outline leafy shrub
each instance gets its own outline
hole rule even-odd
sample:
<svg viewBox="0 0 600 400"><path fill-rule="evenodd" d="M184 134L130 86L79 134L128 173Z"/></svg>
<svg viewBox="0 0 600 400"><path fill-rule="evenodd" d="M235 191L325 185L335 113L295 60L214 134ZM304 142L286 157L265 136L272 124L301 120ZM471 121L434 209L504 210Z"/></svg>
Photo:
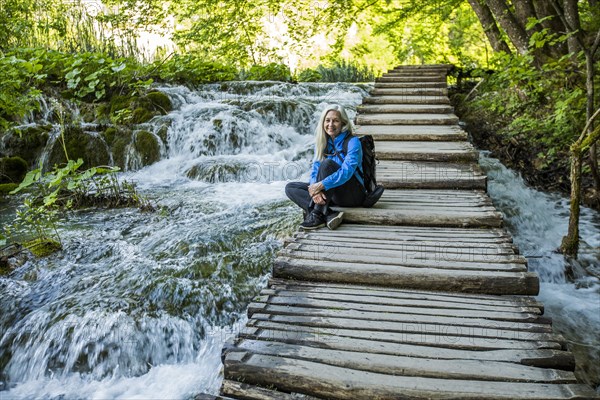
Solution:
<svg viewBox="0 0 600 400"><path fill-rule="evenodd" d="M284 64L270 63L266 65L255 65L251 67L248 71L241 75L242 78L248 80L264 81L268 80L277 81L290 82L292 79L290 70L288 66Z"/></svg>
<svg viewBox="0 0 600 400"><path fill-rule="evenodd" d="M298 81L303 82L317 82L321 81L322 77L322 75L314 69L308 69L302 70L298 75Z"/></svg>
<svg viewBox="0 0 600 400"><path fill-rule="evenodd" d="M187 54L183 55L176 55L169 59L164 63L156 62L153 65L153 71L150 75L160 81L195 85L205 83L224 81L229 81L237 79L237 70L233 67L216 62L209 61L205 61L193 54Z"/></svg>
<svg viewBox="0 0 600 400"><path fill-rule="evenodd" d="M365 66L361 66L355 63L349 62L344 60L340 61L336 61L332 64L327 66L319 65L315 71L321 75L320 82L369 82L375 80L375 73L369 68Z"/></svg>

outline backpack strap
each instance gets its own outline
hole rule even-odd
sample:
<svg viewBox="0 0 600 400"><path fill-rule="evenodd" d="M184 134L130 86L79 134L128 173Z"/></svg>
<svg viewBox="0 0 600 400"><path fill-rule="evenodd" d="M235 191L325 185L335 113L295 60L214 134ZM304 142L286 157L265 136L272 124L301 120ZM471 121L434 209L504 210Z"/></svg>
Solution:
<svg viewBox="0 0 600 400"><path fill-rule="evenodd" d="M351 138L355 137L355 136L349 133L344 140L342 147L342 152L345 159L345 157L348 152L348 144ZM364 182L364 175L359 166L358 167L357 165L356 172L361 178ZM362 142L361 145L362 147ZM362 159L361 162L362 164Z"/></svg>

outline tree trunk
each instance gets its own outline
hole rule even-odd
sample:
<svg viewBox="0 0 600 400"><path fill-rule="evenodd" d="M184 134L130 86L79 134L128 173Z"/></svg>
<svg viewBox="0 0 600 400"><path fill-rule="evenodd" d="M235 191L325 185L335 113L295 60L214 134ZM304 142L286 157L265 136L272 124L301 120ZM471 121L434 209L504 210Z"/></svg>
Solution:
<svg viewBox="0 0 600 400"><path fill-rule="evenodd" d="M520 24L510 10L505 0L488 0L487 3L491 12L502 29L504 30L515 47L520 54L525 54L528 49L528 44L529 38L525 30L525 27Z"/></svg>
<svg viewBox="0 0 600 400"><path fill-rule="evenodd" d="M553 17L543 21L541 24L543 28L547 29L551 32L556 34L561 35L567 32L567 29L561 21L554 8L547 0L533 0L533 3L536 13L538 19L543 19L547 17ZM553 56L558 57L568 54L568 48L567 43L561 42L552 47Z"/></svg>
<svg viewBox="0 0 600 400"><path fill-rule="evenodd" d="M470 5L477 16L492 47L495 52L504 52L511 55L511 51L507 43L505 42L493 16L490 10L486 4L477 0L469 0Z"/></svg>
<svg viewBox="0 0 600 400"><path fill-rule="evenodd" d="M512 2L515 10L515 17L521 26L526 27L528 23L529 18L536 18L537 15L534 8L533 0L518 0ZM539 31L539 28L535 29Z"/></svg>
<svg viewBox="0 0 600 400"><path fill-rule="evenodd" d="M560 249L562 253L577 258L579 242L579 225L580 207L581 185L582 159L581 150L578 148L572 148L571 161L571 170L570 174L571 188L571 194L570 215L567 235L562 240Z"/></svg>
<svg viewBox="0 0 600 400"><path fill-rule="evenodd" d="M574 32L581 30L579 15L578 4L578 0L563 0L563 7L565 18L569 26L570 30ZM582 50L581 46L575 37L568 38L568 43L569 53L575 54Z"/></svg>

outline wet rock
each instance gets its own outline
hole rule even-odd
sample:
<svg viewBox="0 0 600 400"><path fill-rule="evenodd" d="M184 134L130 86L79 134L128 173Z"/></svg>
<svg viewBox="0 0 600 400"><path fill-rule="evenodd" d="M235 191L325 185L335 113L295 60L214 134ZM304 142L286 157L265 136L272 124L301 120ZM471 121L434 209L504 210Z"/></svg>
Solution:
<svg viewBox="0 0 600 400"><path fill-rule="evenodd" d="M110 162L110 156L106 144L100 135L95 134L91 132L85 132L81 127L75 126L67 126L62 133L62 136L57 139L51 149L49 159L49 166L64 164L67 160L66 153L69 159L76 160L80 158L84 161L82 168L89 168L93 166L108 165Z"/></svg>
<svg viewBox="0 0 600 400"><path fill-rule="evenodd" d="M11 183L16 184L20 183L24 178L27 173L28 169L28 165L26 161L20 157L17 156L13 157L8 157L0 158L0 183L3 184Z"/></svg>
<svg viewBox="0 0 600 400"><path fill-rule="evenodd" d="M156 136L151 133L147 131L142 130L137 132L135 136L134 146L139 155L141 160L142 166L150 165L160 160L160 147Z"/></svg>
<svg viewBox="0 0 600 400"><path fill-rule="evenodd" d="M48 141L49 136L49 132L53 127L50 125L37 125L10 131L0 137L0 155L7 157L17 156L22 158L31 168L35 165Z"/></svg>

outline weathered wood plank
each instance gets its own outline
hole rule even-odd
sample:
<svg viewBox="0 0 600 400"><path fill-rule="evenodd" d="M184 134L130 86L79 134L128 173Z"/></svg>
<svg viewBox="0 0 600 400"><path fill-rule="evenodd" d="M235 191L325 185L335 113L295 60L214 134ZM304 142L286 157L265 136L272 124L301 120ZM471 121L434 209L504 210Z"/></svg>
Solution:
<svg viewBox="0 0 600 400"><path fill-rule="evenodd" d="M453 114L419 114L415 113L409 114L387 113L374 113L372 114L359 114L356 118L356 123L359 125L454 125L458 123L458 117Z"/></svg>
<svg viewBox="0 0 600 400"><path fill-rule="evenodd" d="M269 341L277 341L285 343L304 345L321 348L344 350L375 354L385 354L401 356L455 360L461 359L470 360L483 360L516 363L526 365L567 370L574 370L574 359L571 353L563 350L547 349L501 349L493 350L471 349L459 349L429 346L424 343L416 344L399 343L387 341L372 341L360 338L348 338L348 337L323 334L319 329L305 331L295 330L291 333L280 330L268 330L251 327L245 327L240 333L240 338Z"/></svg>
<svg viewBox="0 0 600 400"><path fill-rule="evenodd" d="M502 227L502 215L498 212L485 212L485 213L466 210L464 212L451 214L429 210L424 207L420 210L404 210L401 205L381 201L371 209L357 208L331 207L336 211L344 211L344 220L347 222L388 225L438 226L461 227Z"/></svg>
<svg viewBox="0 0 600 400"><path fill-rule="evenodd" d="M499 271L487 272L483 271L447 270L432 268L415 268L387 265L348 263L277 257L273 264L273 276L277 278L318 281L377 285L417 289L466 292L471 293L536 295L539 291L539 281L536 274L527 272L505 272Z"/></svg>
<svg viewBox="0 0 600 400"><path fill-rule="evenodd" d="M316 328L300 325L291 325L270 321L264 321L252 319L248 322L248 326L271 331L278 330L287 332L291 337L299 332L304 332L329 336L329 340L335 340L334 336L367 339L373 341L406 343L467 350L533 349L552 349L559 350L563 349L562 343L554 341L535 341L515 340L500 338L461 336L453 334L452 330L443 332L423 331L416 329L412 333L406 332L401 333L359 330L352 330L340 328L328 328L320 327Z"/></svg>
<svg viewBox="0 0 600 400"><path fill-rule="evenodd" d="M424 81L402 82L396 82L376 81L374 87L377 88L446 88L447 84L444 78L440 77L439 81ZM431 76L436 76L434 75L428 75Z"/></svg>
<svg viewBox="0 0 600 400"><path fill-rule="evenodd" d="M365 104L450 104L448 96L442 95L431 96L423 95L380 95L374 96L367 97L363 100ZM386 78L386 81L397 81L398 78Z"/></svg>
<svg viewBox="0 0 600 400"><path fill-rule="evenodd" d="M448 105L422 104L424 105L396 104L386 104L382 105L362 105L357 107L357 112L362 113L399 113L418 114L422 113L443 114L450 114L454 112L454 108ZM381 85L386 85L386 87L395 87L393 85L400 85L398 84L389 83L387 84L378 84Z"/></svg>
<svg viewBox="0 0 600 400"><path fill-rule="evenodd" d="M537 309L524 307L513 309L484 310L477 308L458 307L457 305L443 307L443 304L436 304L430 301L403 300L398 299L397 304L392 304L369 302L341 302L335 299L326 299L315 297L309 297L302 294L294 296L257 296L248 307L253 312L262 312L270 305L326 309L337 311L350 310L354 312L361 311L362 318L375 319L379 318L383 321L405 321L405 314L461 318L474 318L487 320L491 330L494 325L489 321L527 322L545 324L546 320L540 317ZM339 313L340 317L344 316L356 318L351 312L343 315ZM338 295L337 298L343 298L343 295ZM376 315L371 313L383 314L389 315ZM299 312L303 310L295 310Z"/></svg>
<svg viewBox="0 0 600 400"><path fill-rule="evenodd" d="M448 247L459 247L468 249L472 247L478 248L480 243L482 248L495 248L498 246L513 246L509 238L501 237L495 238L479 237L461 237L458 233L456 237L442 236L438 237L432 236L419 235L412 236L407 233L388 231L380 231L372 230L360 232L354 231L341 231L341 227L358 226L364 226L360 225L345 223L334 232L330 232L318 230L312 231L303 231L295 233L290 241L299 241L304 239L311 240L324 241L361 242L367 244L375 244L388 242L394 244L407 244L414 243L415 245L424 244L430 244L435 245L442 244Z"/></svg>
<svg viewBox="0 0 600 400"><path fill-rule="evenodd" d="M292 394L260 387L246 383L238 382L234 380L224 379L221 388L221 393L231 396L233 396L237 399L252 400L316 400L316 397L296 393ZM215 398L220 400L220 397Z"/></svg>
<svg viewBox="0 0 600 400"><path fill-rule="evenodd" d="M258 320L266 320L291 325L290 330L296 325L327 328L339 328L391 332L406 332L413 333L419 329L423 332L446 332L455 330L464 332L464 334L455 336L489 337L492 341L498 338L512 339L527 338L534 339L529 334L533 332L542 332L546 334L546 339L563 343L562 338L551 335L551 326L547 324L519 323L509 321L489 320L478 318L462 318L433 316L414 314L397 314L393 316L384 316L388 319L377 319L379 313L360 312L349 310L341 310L275 305L265 305L261 310L258 303L252 303L252 307L248 311L251 318Z"/></svg>
<svg viewBox="0 0 600 400"><path fill-rule="evenodd" d="M383 95L416 96L447 96L449 91L445 88L375 88L370 91L371 96Z"/></svg>
<svg viewBox="0 0 600 400"><path fill-rule="evenodd" d="M335 287L330 291L317 291L315 287L312 291L302 290L301 286L289 286L276 286L276 288L263 289L259 295L255 297L254 302L268 302L269 296L288 297L304 297L312 299L346 302L350 308L353 303L357 303L407 307L416 308L413 312L418 314L435 315L433 311L420 312L419 308L433 309L432 308L484 311L493 311L506 318L505 312L516 313L528 313L534 315L542 314L536 303L526 303L491 301L486 303L476 298L471 298L472 302L467 302L467 298L454 298L450 296L436 295L426 296L410 293L398 293L393 297L387 296L383 296L379 293L351 291L345 292ZM492 314L486 314L480 317L487 319L494 318ZM527 316L527 318L517 318L517 322L537 317ZM540 322L538 317L535 322L548 324L548 321ZM461 318L466 317L462 314Z"/></svg>
<svg viewBox="0 0 600 400"><path fill-rule="evenodd" d="M440 227L422 227L400 226L386 226L365 224L363 225L341 225L335 232L331 232L331 234L343 232L350 234L361 234L367 232L380 232L401 235L413 235L420 238L424 237L449 239L458 236L462 238L495 239L504 240L512 239L508 232L504 229L490 228L462 228ZM384 195L387 196L398 191L389 191ZM304 232L300 234L310 235L314 232ZM418 193L418 191L412 190L408 192Z"/></svg>
<svg viewBox="0 0 600 400"><path fill-rule="evenodd" d="M439 141L431 143L425 142L397 141L378 141L375 146L377 157L381 160L412 161L447 162L478 162L479 154L472 145L467 142L443 142Z"/></svg>
<svg viewBox="0 0 600 400"><path fill-rule="evenodd" d="M577 382L573 372L553 369L545 369L515 364L504 363L493 361L465 360L445 360L374 354L369 354L339 350L324 349L307 346L293 345L277 342L269 342L245 339L239 342L232 351L245 351L249 353L276 356L280 356L365 371L376 372L392 375L425 377L445 379L466 379L496 381L523 382L572 383Z"/></svg>
<svg viewBox="0 0 600 400"><path fill-rule="evenodd" d="M358 135L372 135L375 141L385 140L396 141L463 141L467 139L467 133L458 126L448 125L399 125L395 126L389 125L361 125L356 127L356 131Z"/></svg>
<svg viewBox="0 0 600 400"><path fill-rule="evenodd" d="M597 397L589 386L573 384L552 384L513 382L495 382L471 380L458 380L397 376L361 371L308 361L241 352L231 352L225 357L226 377L232 376L263 385L273 385L282 390L299 392L334 399L367 399L416 398L439 399L446 398L485 399L584 399Z"/></svg>
<svg viewBox="0 0 600 400"><path fill-rule="evenodd" d="M423 291L372 286L354 285L334 283L322 283L310 281L297 281L274 278L269 279L269 289L262 290L280 290L305 291L317 293L348 294L356 296L372 296L382 298L429 300L445 302L447 304L460 303L490 305L500 309L525 306L543 309L543 304L531 297L519 296L497 296L477 294L471 294L441 291Z"/></svg>

